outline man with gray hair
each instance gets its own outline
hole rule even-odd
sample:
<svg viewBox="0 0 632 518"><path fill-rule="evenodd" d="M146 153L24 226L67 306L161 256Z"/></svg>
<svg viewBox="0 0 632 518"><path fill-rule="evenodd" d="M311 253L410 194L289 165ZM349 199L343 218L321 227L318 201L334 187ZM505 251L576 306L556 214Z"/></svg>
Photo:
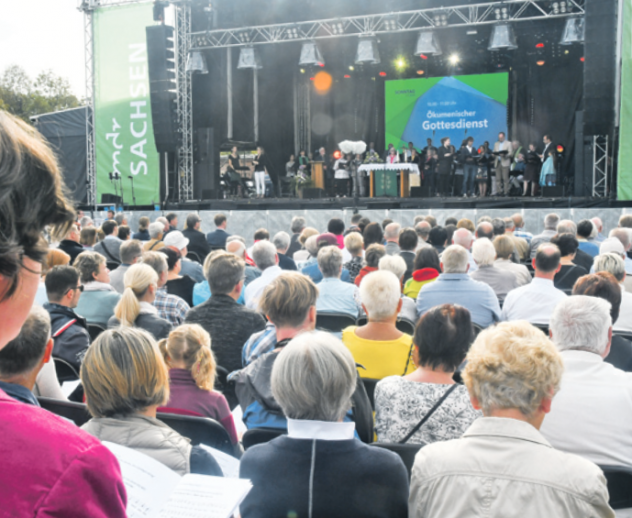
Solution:
<svg viewBox="0 0 632 518"><path fill-rule="evenodd" d="M616 228L611 230L609 234L609 238L615 238L619 240L623 246L625 254L624 260L626 265L626 273L632 274L632 260L629 256L629 251L632 244L631 235L631 230L628 228Z"/></svg>
<svg viewBox="0 0 632 518"><path fill-rule="evenodd" d="M124 290L124 276L130 267L138 261L142 254L142 243L137 240L127 240L121 246L119 252L121 260L121 264L117 268L110 272L110 284L117 292L122 294Z"/></svg>
<svg viewBox="0 0 632 518"><path fill-rule="evenodd" d="M144 243L143 248L144 251L157 251L165 246L163 241L162 241L164 233L164 224L158 221L151 223L148 227L148 231L150 238L150 240Z"/></svg>
<svg viewBox="0 0 632 518"><path fill-rule="evenodd" d="M296 263L287 254L291 240L290 236L286 232L280 231L273 237L272 242L276 249L279 262L278 261L279 266L282 270L293 271L297 271Z"/></svg>
<svg viewBox="0 0 632 518"><path fill-rule="evenodd" d="M393 222L388 224L385 228L384 234L384 238L386 242L385 248L388 255L398 255L400 252L399 240L399 236L401 225L398 223Z"/></svg>
<svg viewBox="0 0 632 518"><path fill-rule="evenodd" d="M353 284L342 281L340 278L342 272L343 256L341 250L335 246L327 246L319 250L318 257L318 263L320 270L324 277L318 285L319 289L319 294L316 307L319 312L323 312L346 313L357 319L361 307L358 288Z"/></svg>
<svg viewBox="0 0 632 518"><path fill-rule="evenodd" d="M551 315L550 330L551 337L563 357L564 369L560 390L553 401L550 412L542 425L541 432L552 446L566 452L579 455L599 465L632 467L632 373L627 373L604 361L610 351L612 335L612 325L609 302L597 297L574 295L559 303Z"/></svg>
<svg viewBox="0 0 632 518"><path fill-rule="evenodd" d="M433 307L443 304L459 304L470 311L472 322L482 327L487 327L500 320L501 311L498 300L491 287L486 284L474 280L467 273L469 269L469 257L466 249L458 245L451 245L443 252L440 265L443 273L434 282L426 284L421 288L416 301L418 316L420 317Z"/></svg>
<svg viewBox="0 0 632 518"><path fill-rule="evenodd" d="M430 231L432 229L431 224L424 220L423 220L417 223L416 222L414 229L418 236L418 244L416 250L417 251L423 248L432 246L427 242L429 237Z"/></svg>
<svg viewBox="0 0 632 518"><path fill-rule="evenodd" d="M292 233L290 245L286 253L288 257L292 258L295 252L301 250L302 246L299 240L300 235L306 226L306 221L304 217L300 216L296 216L292 218L291 225L291 231Z"/></svg>
<svg viewBox="0 0 632 518"><path fill-rule="evenodd" d="M550 213L545 216L544 221L544 232L533 237L530 244L530 255L531 259L535 258L536 253L540 245L547 243L557 234L557 227L560 221L560 216L554 213Z"/></svg>
<svg viewBox="0 0 632 518"><path fill-rule="evenodd" d="M266 240L260 240L255 243L252 249L252 257L258 269L262 272L261 276L253 281L246 287L245 294L245 302L247 307L254 310L258 310L259 299L265 288L270 283L284 271L278 265L279 262L276 248L272 243Z"/></svg>
<svg viewBox="0 0 632 518"><path fill-rule="evenodd" d="M158 316L168 321L175 327L183 324L190 307L181 297L167 293L166 285L168 278L168 265L166 257L164 253L154 252L145 252L142 256L140 262L146 264L154 269L158 275L158 280L155 298L153 305L158 311ZM198 285L194 286L194 301L196 296L195 291Z"/></svg>
<svg viewBox="0 0 632 518"><path fill-rule="evenodd" d="M600 243L604 241L605 237L602 233L603 231L603 223L600 217L592 217L591 220L595 227L597 232L597 235L591 240L593 241L599 245Z"/></svg>
<svg viewBox="0 0 632 518"><path fill-rule="evenodd" d="M227 239L226 246L226 251L233 254L246 261L246 249L245 240L239 236L232 236ZM246 263L245 268L245 286L247 286L254 280L261 276L261 271L257 268Z"/></svg>
<svg viewBox="0 0 632 518"><path fill-rule="evenodd" d="M619 316L613 326L614 330L623 332L632 333L632 292L626 290L625 282L628 277L625 271L625 264L620 254L614 253L606 253L595 257L594 269L595 273L602 271L612 274L620 285L622 298L619 312Z"/></svg>
<svg viewBox="0 0 632 518"><path fill-rule="evenodd" d="M482 282L490 286L500 301L503 301L507 297L508 292L518 287L518 282L516 277L513 273L495 266L496 255L496 251L491 241L486 238L475 240L472 250L472 256L479 268L475 271L470 273L471 278L477 281Z"/></svg>
<svg viewBox="0 0 632 518"><path fill-rule="evenodd" d="M461 246L467 250L469 259L468 258L469 268L468 272L471 273L475 272L478 268L477 263L473 260L471 250L472 252L472 246L474 242L474 237L468 229L464 228L459 228L453 233L452 238L452 244Z"/></svg>

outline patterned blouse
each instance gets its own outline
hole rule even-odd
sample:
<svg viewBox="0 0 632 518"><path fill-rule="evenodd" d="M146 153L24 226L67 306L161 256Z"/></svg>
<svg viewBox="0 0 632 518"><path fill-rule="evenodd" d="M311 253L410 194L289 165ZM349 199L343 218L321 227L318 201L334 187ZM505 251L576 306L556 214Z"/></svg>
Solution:
<svg viewBox="0 0 632 518"><path fill-rule="evenodd" d="M379 442L396 443L403 439L421 420L451 385L415 382L407 380L399 376L389 376L380 381L375 388L376 431ZM459 385L424 424L406 443L411 444L423 444L460 438L470 425L483 414L473 409L466 387Z"/></svg>

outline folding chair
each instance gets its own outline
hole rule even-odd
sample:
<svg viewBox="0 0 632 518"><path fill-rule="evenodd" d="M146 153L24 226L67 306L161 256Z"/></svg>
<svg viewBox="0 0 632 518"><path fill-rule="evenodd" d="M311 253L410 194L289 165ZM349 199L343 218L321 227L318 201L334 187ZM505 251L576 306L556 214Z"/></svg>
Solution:
<svg viewBox="0 0 632 518"><path fill-rule="evenodd" d="M414 464L415 456L423 446L422 444L409 444L387 443L382 443L376 442L369 445L373 447L379 447L393 452L399 455L407 469L408 475L410 480L412 468Z"/></svg>
<svg viewBox="0 0 632 518"><path fill-rule="evenodd" d="M245 450L246 450L255 445L268 442L282 435L286 435L288 431L284 429L268 428L252 428L245 432L242 438L242 443Z"/></svg>
<svg viewBox="0 0 632 518"><path fill-rule="evenodd" d="M320 330L337 333L341 332L348 327L356 325L356 320L353 316L344 313L324 312L317 313L316 328Z"/></svg>

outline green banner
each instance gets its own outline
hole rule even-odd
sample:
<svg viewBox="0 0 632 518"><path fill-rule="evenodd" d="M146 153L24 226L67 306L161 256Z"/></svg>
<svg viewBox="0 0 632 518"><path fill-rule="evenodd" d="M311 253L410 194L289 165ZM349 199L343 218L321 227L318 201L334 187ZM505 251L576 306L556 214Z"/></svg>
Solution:
<svg viewBox="0 0 632 518"><path fill-rule="evenodd" d="M618 170L617 193L618 200L632 200L632 6L630 0L625 0L622 5L624 10L623 17L622 53L621 90L620 124Z"/></svg>
<svg viewBox="0 0 632 518"><path fill-rule="evenodd" d="M95 87L95 127L97 199L100 204L103 193L116 194L115 184L110 180L110 173L119 173L121 178L116 187L122 190L125 203L133 203L132 184L137 205L159 204L160 181L159 158L154 142L149 89L145 27L153 24L152 3L141 3L119 7L106 7L95 10L93 17Z"/></svg>

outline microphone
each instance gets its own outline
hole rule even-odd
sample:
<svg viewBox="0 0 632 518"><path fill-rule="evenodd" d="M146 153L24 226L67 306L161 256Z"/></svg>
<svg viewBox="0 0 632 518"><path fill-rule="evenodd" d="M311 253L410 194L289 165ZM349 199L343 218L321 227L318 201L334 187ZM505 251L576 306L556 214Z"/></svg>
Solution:
<svg viewBox="0 0 632 518"><path fill-rule="evenodd" d="M133 180L133 176L129 175L128 178Z"/></svg>

